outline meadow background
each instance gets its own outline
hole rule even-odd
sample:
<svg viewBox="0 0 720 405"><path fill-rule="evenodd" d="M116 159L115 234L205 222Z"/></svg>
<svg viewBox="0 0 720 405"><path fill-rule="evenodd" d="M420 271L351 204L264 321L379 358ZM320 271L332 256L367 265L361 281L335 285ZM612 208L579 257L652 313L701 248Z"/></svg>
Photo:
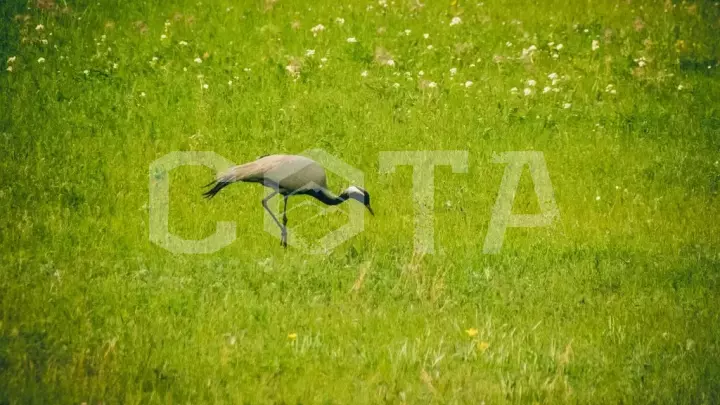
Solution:
<svg viewBox="0 0 720 405"><path fill-rule="evenodd" d="M355 1L119 1L5 0L0 9L0 404L225 403L454 403L720 403L720 206L718 198L720 183L720 5L710 1ZM366 216L365 231L327 255L314 256L289 247L285 252L274 237L262 231L261 186L241 184L229 187L209 203L200 197L201 188L215 173L204 167L184 167L171 172L171 231L190 240L213 234L216 221L236 221L238 238L232 245L210 255L175 255L150 242L148 228L149 164L172 151L213 151L238 164L269 153L296 153L319 147L363 171L377 216ZM483 255L482 246L505 165L492 163L493 152L543 150L561 214L553 228L509 229L500 255ZM469 173L438 167L435 180L435 254L413 254L412 168L378 174L378 153L395 150L468 150ZM347 208L316 218L312 206L290 211L291 232L320 237L343 224ZM537 213L538 205L528 172L524 172L513 212ZM330 173L330 188L337 192L349 185Z"/></svg>

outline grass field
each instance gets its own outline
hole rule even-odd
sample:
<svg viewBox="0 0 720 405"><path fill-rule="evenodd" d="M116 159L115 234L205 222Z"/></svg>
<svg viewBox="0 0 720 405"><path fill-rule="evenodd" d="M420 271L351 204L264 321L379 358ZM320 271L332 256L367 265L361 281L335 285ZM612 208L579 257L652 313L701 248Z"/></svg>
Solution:
<svg viewBox="0 0 720 405"><path fill-rule="evenodd" d="M0 404L272 403L629 404L720 404L720 38L720 7L717 2L629 1L385 1L339 2L123 1L7 0L0 3L0 373ZM149 166L174 151L212 151L238 164L270 153L299 153L317 147L362 171L377 215L366 215L364 231L324 256L280 247L278 239L263 231L262 186L239 183L206 202L200 192L215 172L200 166L181 167L171 172L170 231L188 240L211 236L218 221L236 222L236 242L212 254L174 254L149 241ZM551 227L509 229L500 254L483 254L483 245L505 166L492 162L495 152L543 151L561 217ZM434 185L434 254L414 254L412 167L398 167L395 173L378 172L381 152L467 150L468 173L437 167ZM291 231L315 240L343 225L350 202L336 212L313 218L313 207L301 206L290 212ZM539 207L527 169L522 176L512 212L536 214ZM335 192L349 186L341 176L329 173L329 183ZM310 200L299 196L290 205Z"/></svg>

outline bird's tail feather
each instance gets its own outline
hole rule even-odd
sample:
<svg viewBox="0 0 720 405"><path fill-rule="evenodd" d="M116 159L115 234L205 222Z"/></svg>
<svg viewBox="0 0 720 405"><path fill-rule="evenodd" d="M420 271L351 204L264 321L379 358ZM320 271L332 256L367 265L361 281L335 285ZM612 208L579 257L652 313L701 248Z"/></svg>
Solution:
<svg viewBox="0 0 720 405"><path fill-rule="evenodd" d="M250 182L259 181L263 178L262 167L258 167L256 162L252 162L245 164L232 167L217 175L216 179L205 186L206 187L213 185L213 188L203 194L208 199L212 197L225 187L233 183L241 181L246 182Z"/></svg>
<svg viewBox="0 0 720 405"><path fill-rule="evenodd" d="M213 188L202 194L205 198L210 199L216 195L219 191L231 183L228 182L220 181L214 181L205 186L209 186L214 184Z"/></svg>

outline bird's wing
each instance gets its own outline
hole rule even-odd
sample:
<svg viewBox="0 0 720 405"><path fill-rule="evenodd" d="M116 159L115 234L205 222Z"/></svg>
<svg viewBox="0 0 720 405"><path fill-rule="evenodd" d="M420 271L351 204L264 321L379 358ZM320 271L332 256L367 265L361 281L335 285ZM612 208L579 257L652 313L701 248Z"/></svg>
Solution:
<svg viewBox="0 0 720 405"><path fill-rule="evenodd" d="M212 189L203 194L208 198L211 198L227 185L237 182L263 182L266 174L270 172L279 166L287 159L286 155L269 155L252 162L232 167L225 171L218 174L213 182L207 185L214 185Z"/></svg>
<svg viewBox="0 0 720 405"><path fill-rule="evenodd" d="M266 174L266 179L278 185L281 191L293 193L301 193L307 191L326 187L326 180L325 169L312 159L302 156L289 156L283 160L282 163Z"/></svg>

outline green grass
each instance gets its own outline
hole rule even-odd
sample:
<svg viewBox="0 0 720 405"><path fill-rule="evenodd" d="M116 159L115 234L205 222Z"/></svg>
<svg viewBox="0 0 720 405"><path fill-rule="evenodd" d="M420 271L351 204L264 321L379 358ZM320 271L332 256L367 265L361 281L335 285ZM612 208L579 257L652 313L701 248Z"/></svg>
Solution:
<svg viewBox="0 0 720 405"><path fill-rule="evenodd" d="M0 353L0 404L62 403L399 403L720 403L720 203L720 65L720 8L717 3L627 2L427 2L420 9L415 1L337 3L332 1L259 3L215 0L177 2L59 1L49 9L11 0L0 3ZM277 239L263 232L259 185L233 185L208 203L199 194L214 173L203 167L184 167L172 172L170 230L187 239L200 239L214 232L216 221L236 221L237 241L218 252L205 255L174 255L149 241L148 172L150 163L172 151L213 151L239 164L268 153L296 153L319 147L363 171L377 216L366 216L364 231L327 255L314 256L297 249L282 250ZM481 250L505 165L492 163L492 153L526 150L544 151L561 217L551 228L509 229L500 255L484 255ZM435 179L435 255L413 255L412 170L401 166L392 174L378 173L379 152L398 150L467 150L470 172L460 174L439 166ZM306 207L291 211L290 224L309 237L319 237L343 224L344 212L302 221L314 211ZM514 208L515 213L534 213L538 208L529 174L523 174ZM335 192L349 185L331 173L329 182ZM285 69L294 59L302 66L297 80ZM396 66L381 66L374 58L387 52ZM319 23L326 29L314 37L310 29ZM533 44L532 58L518 58ZM549 73L561 76L553 87Z"/></svg>

